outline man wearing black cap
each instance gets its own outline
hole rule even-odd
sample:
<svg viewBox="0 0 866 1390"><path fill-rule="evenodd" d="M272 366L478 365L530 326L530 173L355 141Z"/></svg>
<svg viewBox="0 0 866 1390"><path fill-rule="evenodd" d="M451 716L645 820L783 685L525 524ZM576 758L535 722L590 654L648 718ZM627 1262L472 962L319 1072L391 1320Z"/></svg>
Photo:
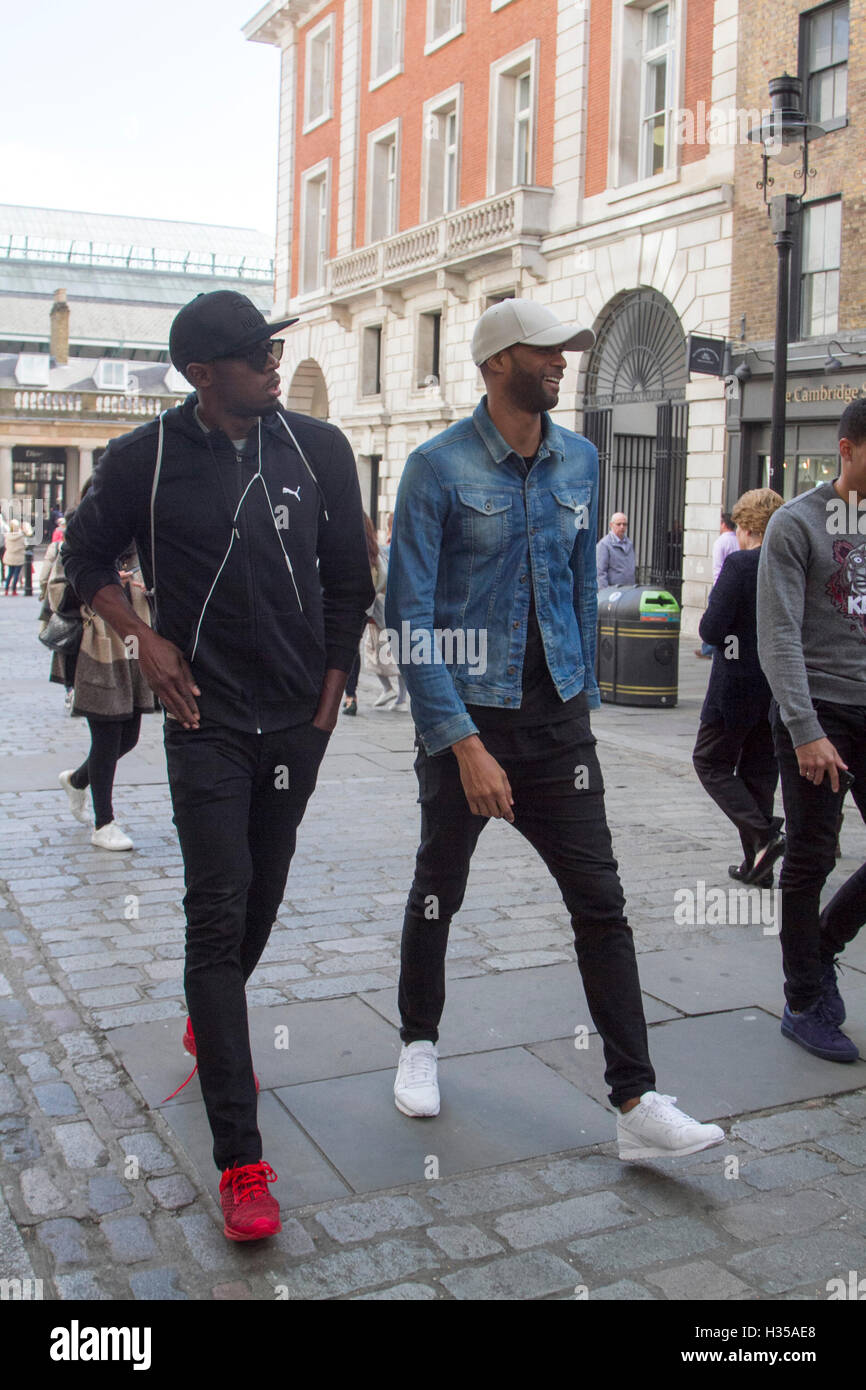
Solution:
<svg viewBox="0 0 866 1390"><path fill-rule="evenodd" d="M262 1158L244 986L260 958L283 896L297 830L316 779L373 595L356 467L348 440L331 424L284 411L279 404L282 340L271 336L296 320L268 323L248 298L232 291L198 296L175 316L170 335L170 359L196 389L181 405L109 445L66 535L65 572L80 596L121 635L166 709L165 746L174 814L185 865L187 935L185 985L190 1016L183 1044L196 1060L214 1144L227 1237L253 1241L280 1230L279 1207L267 1188L276 1177ZM117 580L114 560L134 539L156 614L154 631L138 621Z"/></svg>
<svg viewBox="0 0 866 1390"><path fill-rule="evenodd" d="M409 455L397 495L385 612L410 694L420 744L416 761L422 816L421 841L404 920L399 991L402 1049L393 1093L398 1110L415 1118L439 1113L436 1043L445 1000L445 961L450 921L463 901L473 851L488 818L503 818L523 834L552 872L570 914L577 957L591 1020L602 1042L611 1102L616 1108L619 1157L628 1160L695 1153L724 1139L720 1126L696 1122L655 1089L634 946L605 815L603 783L587 712L600 703L594 668L597 603L596 558L599 459L591 442L552 421L569 352L592 347L594 335L532 300L508 299L489 308L476 325L471 348L487 391L471 417L456 423Z"/></svg>

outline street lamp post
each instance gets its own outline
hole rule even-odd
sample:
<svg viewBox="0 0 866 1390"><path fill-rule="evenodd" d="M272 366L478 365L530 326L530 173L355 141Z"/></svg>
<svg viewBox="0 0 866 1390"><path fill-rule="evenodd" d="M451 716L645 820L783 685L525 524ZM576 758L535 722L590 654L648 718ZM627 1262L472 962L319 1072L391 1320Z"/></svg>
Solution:
<svg viewBox="0 0 866 1390"><path fill-rule="evenodd" d="M807 120L802 111L802 82L786 73L769 82L771 110L761 125L749 131L748 140L762 145L762 178L756 186L762 190L778 255L775 345L771 426L770 487L784 496L787 368L790 303L790 263L795 230L808 180L816 172L809 167L809 141L824 132L822 125ZM795 177L802 178L802 190L797 194L779 194L768 198L768 189L775 184L768 167L770 158L775 158L781 165L791 165L802 159L801 168L795 171Z"/></svg>

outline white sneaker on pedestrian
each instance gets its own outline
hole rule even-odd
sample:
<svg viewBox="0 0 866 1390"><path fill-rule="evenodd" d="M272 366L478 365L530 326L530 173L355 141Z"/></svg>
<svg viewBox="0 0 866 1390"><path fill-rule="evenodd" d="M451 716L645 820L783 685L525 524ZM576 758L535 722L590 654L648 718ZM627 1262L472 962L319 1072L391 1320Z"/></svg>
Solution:
<svg viewBox="0 0 866 1390"><path fill-rule="evenodd" d="M396 702L396 695L393 690L383 691L374 702L373 708L378 709L392 708Z"/></svg>
<svg viewBox="0 0 866 1390"><path fill-rule="evenodd" d="M437 1052L434 1042L427 1040L421 1040L402 1046L394 1087L395 1105L401 1113L413 1117L432 1117L438 1115L440 1107L440 1097L437 1079Z"/></svg>
<svg viewBox="0 0 866 1390"><path fill-rule="evenodd" d="M116 851L126 851L134 848L133 841L119 827L116 822L112 821L98 829L94 829L91 836L91 843L98 848Z"/></svg>
<svg viewBox="0 0 866 1390"><path fill-rule="evenodd" d="M71 813L76 820L83 824L91 824L91 819L87 805L88 797L88 792L86 788L80 790L74 787L71 782L71 777L74 770L70 769L59 773L59 783L67 794L69 800Z"/></svg>
<svg viewBox="0 0 866 1390"><path fill-rule="evenodd" d="M626 1114L619 1113L617 1120L617 1137L620 1159L624 1161L671 1156L686 1156L722 1142L725 1136L723 1130L716 1124L701 1124L675 1107L676 1097L662 1095L650 1090L641 1096L638 1104Z"/></svg>

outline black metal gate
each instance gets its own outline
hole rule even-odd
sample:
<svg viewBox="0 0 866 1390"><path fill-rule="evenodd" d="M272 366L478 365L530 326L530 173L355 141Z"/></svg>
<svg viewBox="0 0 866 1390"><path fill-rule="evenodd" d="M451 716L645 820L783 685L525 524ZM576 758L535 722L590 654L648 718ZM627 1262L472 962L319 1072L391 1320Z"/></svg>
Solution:
<svg viewBox="0 0 866 1390"><path fill-rule="evenodd" d="M651 582L668 589L680 603L682 586L684 515L686 480L688 404L667 401L660 404L657 411L657 432L655 444L656 484L653 523L653 542L650 578Z"/></svg>
<svg viewBox="0 0 866 1390"><path fill-rule="evenodd" d="M598 530L599 538L607 533L611 514L620 510L629 518L629 534L635 546L637 584L656 584L669 590L681 600L688 405L663 401L657 407L657 436L613 434L613 409L589 409L584 414L584 434L598 447L600 476Z"/></svg>

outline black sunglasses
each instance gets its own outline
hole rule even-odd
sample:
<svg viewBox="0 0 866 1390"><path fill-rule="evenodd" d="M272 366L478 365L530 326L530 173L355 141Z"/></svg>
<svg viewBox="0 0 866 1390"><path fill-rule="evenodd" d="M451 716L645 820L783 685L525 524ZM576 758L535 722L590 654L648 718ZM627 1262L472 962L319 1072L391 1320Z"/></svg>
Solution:
<svg viewBox="0 0 866 1390"><path fill-rule="evenodd" d="M255 371L260 373L265 371L270 357L274 358L278 364L281 360L285 344L285 339L278 338L260 342L245 351L223 354L219 360L231 359L244 361Z"/></svg>

